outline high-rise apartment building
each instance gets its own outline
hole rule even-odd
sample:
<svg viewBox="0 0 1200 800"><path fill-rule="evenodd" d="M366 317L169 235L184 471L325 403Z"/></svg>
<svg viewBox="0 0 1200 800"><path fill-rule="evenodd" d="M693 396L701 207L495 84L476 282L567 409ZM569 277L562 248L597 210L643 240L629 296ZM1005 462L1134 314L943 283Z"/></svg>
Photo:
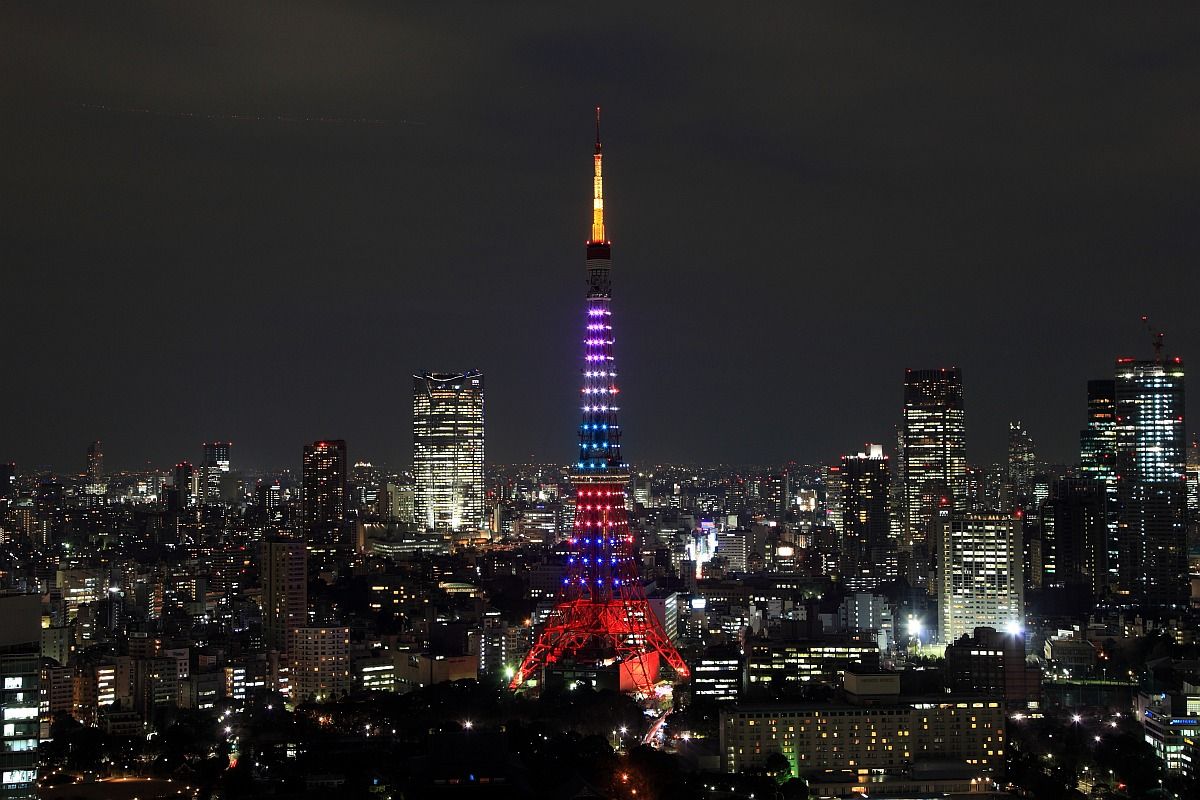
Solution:
<svg viewBox="0 0 1200 800"><path fill-rule="evenodd" d="M307 625L307 549L303 540L271 537L263 541L261 555L262 608L264 643L268 650L284 651L288 644L290 631Z"/></svg>
<svg viewBox="0 0 1200 800"><path fill-rule="evenodd" d="M1194 434L1187 451L1186 462L1186 505L1190 521L1196 521L1200 514L1200 442Z"/></svg>
<svg viewBox="0 0 1200 800"><path fill-rule="evenodd" d="M38 595L0 595L0 683L0 715L2 722L0 733L0 800L34 800L37 796L36 788L39 735L39 697L41 621L41 603Z"/></svg>
<svg viewBox="0 0 1200 800"><path fill-rule="evenodd" d="M1080 467L1085 476L1106 480L1115 475L1116 441L1116 389L1114 380L1089 380L1087 386L1088 406L1086 427L1080 432Z"/></svg>
<svg viewBox="0 0 1200 800"><path fill-rule="evenodd" d="M938 602L941 642L949 643L971 633L978 627L1005 629L1024 626L1023 598L1024 586L1021 523L1011 515L954 513L942 520L938 532Z"/></svg>
<svg viewBox="0 0 1200 800"><path fill-rule="evenodd" d="M203 458L201 466L200 501L205 504L218 504L221 500L221 480L223 476L229 473L231 468L230 451L232 446L232 442L206 442L203 446Z"/></svg>
<svg viewBox="0 0 1200 800"><path fill-rule="evenodd" d="M416 482L415 505L416 523L426 529L446 531L481 528L484 523L484 389L482 372L472 370L464 373L422 373L414 376L414 469Z"/></svg>
<svg viewBox="0 0 1200 800"><path fill-rule="evenodd" d="M929 586L929 574L936 561L929 545L932 527L940 512L964 510L966 469L964 403L961 371L956 367L924 370L906 370L900 441L900 474L902 482L902 500L903 536L899 544L909 579L915 586Z"/></svg>
<svg viewBox="0 0 1200 800"><path fill-rule="evenodd" d="M1104 580L1100 592L1119 585L1119 562L1120 550L1118 540L1117 512L1119 508L1116 483L1116 389L1114 379L1088 380L1087 389L1088 404L1086 426L1080 433L1080 470L1083 476L1096 481L1102 486L1105 495L1107 535L1105 545L1105 567Z"/></svg>
<svg viewBox="0 0 1200 800"><path fill-rule="evenodd" d="M102 445L100 441L95 441L89 444L87 451L86 472L86 478L89 483L96 483L100 482L104 473L103 456Z"/></svg>
<svg viewBox="0 0 1200 800"><path fill-rule="evenodd" d="M882 445L871 444L866 452L843 456L841 460L841 507L839 536L842 581L851 592L871 589L896 577L895 553L890 535L889 503L890 483L890 461L883 453Z"/></svg>
<svg viewBox="0 0 1200 800"><path fill-rule="evenodd" d="M16 494L16 486L17 468L15 462L9 462L5 463L0 463L0 499L12 499Z"/></svg>
<svg viewBox="0 0 1200 800"><path fill-rule="evenodd" d="M302 493L301 504L303 529L311 552L330 554L346 546L344 531L346 516L347 472L347 449L345 440L320 440L304 447L302 471Z"/></svg>
<svg viewBox="0 0 1200 800"><path fill-rule="evenodd" d="M310 700L321 702L336 698L351 688L349 666L349 628L336 626L306 626L294 630L291 635L290 660L290 682L292 701L298 703Z"/></svg>
<svg viewBox="0 0 1200 800"><path fill-rule="evenodd" d="M174 472L174 482L172 491L173 499L170 503L175 509L183 509L191 507L196 501L196 470L190 462L182 461L175 465Z"/></svg>
<svg viewBox="0 0 1200 800"><path fill-rule="evenodd" d="M1103 594L1108 585L1109 501L1107 483L1093 478L1057 478L1051 482L1049 496L1039 507L1041 539L1042 585L1047 588L1082 589L1095 597Z"/></svg>
<svg viewBox="0 0 1200 800"><path fill-rule="evenodd" d="M1160 354L1153 360L1118 359L1116 366L1116 451L1115 466L1118 501L1118 586L1120 592L1142 602L1172 604L1186 599L1186 455L1184 417L1184 369L1181 359L1164 357Z"/></svg>
<svg viewBox="0 0 1200 800"><path fill-rule="evenodd" d="M94 441L88 445L85 471L82 486L85 504L89 506L95 505L99 498L107 492L107 484L104 478L104 460L101 441Z"/></svg>
<svg viewBox="0 0 1200 800"><path fill-rule="evenodd" d="M822 481L824 488L824 509L826 522L834 529L835 533L839 535L843 527L843 508L842 497L845 490L845 482L843 472L843 467L840 463L822 466Z"/></svg>
<svg viewBox="0 0 1200 800"><path fill-rule="evenodd" d="M1034 489L1034 479L1037 469L1035 445L1031 435L1020 420L1009 423L1007 478L1006 482L1010 495L1007 502L1014 508L1020 508L1027 512L1035 508ZM1000 509L1006 511L1011 509Z"/></svg>

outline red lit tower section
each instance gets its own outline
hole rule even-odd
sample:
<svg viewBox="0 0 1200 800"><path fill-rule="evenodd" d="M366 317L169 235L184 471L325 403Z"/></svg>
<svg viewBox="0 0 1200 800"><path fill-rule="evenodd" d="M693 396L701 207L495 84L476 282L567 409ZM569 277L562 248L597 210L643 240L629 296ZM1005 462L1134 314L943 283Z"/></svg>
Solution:
<svg viewBox="0 0 1200 800"><path fill-rule="evenodd" d="M560 590L558 602L531 650L510 683L515 690L530 678L541 678L546 668L565 662L584 665L619 664L622 690L651 694L664 661L681 680L689 676L688 668L650 608L637 570L633 537L629 529L626 509L629 468L621 459L617 377L612 349L611 294L611 246L605 235L602 182L602 158L597 107L592 230L587 246L588 279L579 456L571 477L576 490L576 508L567 573Z"/></svg>

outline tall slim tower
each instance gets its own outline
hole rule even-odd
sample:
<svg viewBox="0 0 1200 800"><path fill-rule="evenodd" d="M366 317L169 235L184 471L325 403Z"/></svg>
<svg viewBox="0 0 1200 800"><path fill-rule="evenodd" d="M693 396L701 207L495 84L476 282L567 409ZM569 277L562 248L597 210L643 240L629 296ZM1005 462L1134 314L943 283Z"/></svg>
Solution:
<svg viewBox="0 0 1200 800"><path fill-rule="evenodd" d="M1120 548L1118 538L1117 512L1118 506L1116 479L1116 391L1114 379L1088 380L1087 387L1087 399L1088 405L1086 427L1080 432L1080 470L1083 475L1099 484L1103 494L1105 527L1107 531L1102 553L1097 553L1097 559L1102 561L1103 572L1097 584L1097 593L1102 594L1111 587L1119 587Z"/></svg>
<svg viewBox="0 0 1200 800"><path fill-rule="evenodd" d="M903 536L899 547L907 563L907 575L914 586L928 586L929 574L935 563L931 542L932 526L941 514L965 510L965 488L966 470L964 409L961 371L955 367L927 370L906 370L901 438Z"/></svg>
<svg viewBox="0 0 1200 800"><path fill-rule="evenodd" d="M87 452L86 475L89 483L96 483L100 482L104 473L103 458L103 454L101 442L97 440L91 443L88 447Z"/></svg>
<svg viewBox="0 0 1200 800"><path fill-rule="evenodd" d="M647 694L653 690L663 659L683 679L690 672L648 604L637 570L634 541L627 519L629 467L621 458L616 376L611 315L611 246L605 231L602 178L602 151L597 107L591 236L586 245L588 283L581 396L582 421L578 433L580 451L570 478L576 490L576 506L567 574L563 579L557 603L539 637L512 680L514 690L531 678L540 679L546 667L570 663L599 666L610 664L619 666L622 689Z"/></svg>
<svg viewBox="0 0 1200 800"><path fill-rule="evenodd" d="M1011 493L1009 501L1014 507L1020 507L1027 513L1035 507L1033 492L1034 477L1037 472L1037 465L1035 444L1027 428L1018 420L1009 424L1008 460L1006 482Z"/></svg>
<svg viewBox="0 0 1200 800"><path fill-rule="evenodd" d="M308 624L307 611L307 555L304 540L269 537L261 545L261 571L264 641L268 650L286 651L291 632Z"/></svg>
<svg viewBox="0 0 1200 800"><path fill-rule="evenodd" d="M870 444L867 451L841 457L842 490L841 495L841 524L838 532L842 581L850 591L866 591L895 578L895 554L890 535L889 505L890 483L889 459L883 454L882 445Z"/></svg>
<svg viewBox="0 0 1200 800"><path fill-rule="evenodd" d="M1154 360L1118 359L1116 366L1116 454L1115 463L1118 506L1119 591L1143 602L1168 605L1183 602L1187 597L1186 568L1186 522L1184 396L1184 370L1181 358L1162 357L1161 350Z"/></svg>
<svg viewBox="0 0 1200 800"><path fill-rule="evenodd" d="M325 562L348 544L343 541L343 527L346 517L347 448L345 440L320 440L304 447L302 471L302 521L310 553L317 557L318 563Z"/></svg>
<svg viewBox="0 0 1200 800"><path fill-rule="evenodd" d="M449 531L480 528L484 521L484 461L485 453L483 376L477 369L462 373L422 373L414 376L414 470L416 482L415 507L417 524L428 530Z"/></svg>

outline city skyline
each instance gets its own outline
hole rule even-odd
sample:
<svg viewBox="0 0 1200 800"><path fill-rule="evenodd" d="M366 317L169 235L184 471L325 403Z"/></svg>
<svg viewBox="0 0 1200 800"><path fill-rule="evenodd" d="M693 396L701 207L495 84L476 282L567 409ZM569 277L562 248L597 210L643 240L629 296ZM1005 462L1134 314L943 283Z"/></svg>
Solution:
<svg viewBox="0 0 1200 800"><path fill-rule="evenodd" d="M188 28L211 31L215 62L165 13L130 20L114 10L62 31L38 9L3 9L5 93L21 123L0 133L3 150L14 154L0 243L12 297L38 297L44 275L63 275L62 288L46 301L12 304L9 372L37 391L6 393L0 415L13 421L2 458L75 471L81 443L102 439L111 469L198 459L195 444L216 437L235 441L243 466L294 465L296 444L334 435L381 462L409 461L407 374L416 369L476 368L489 375L494 461L562 461L570 397L557 379L574 364L569 346L546 333L567 328L578 227L589 211L577 190L578 109L603 104L612 141L614 228L622 243L622 336L649 345L624 353L633 463L828 461L869 441L889 442L901 402L897 376L905 369L962 368L971 463L1001 461L1009 421L1022 419L1048 460L1071 463L1086 380L1107 376L1116 357L1149 355L1139 314L1167 330L1167 351L1187 358L1200 348L1187 300L1196 294L1195 156L1177 116L1188 105L1195 19L1127 21L1122 10L1090 8L1087 25L1062 8L985 17L794 9L734 33L701 6L681 20L659 9L634 19L614 8L592 37L569 36L579 20L547 10L530 26L485 6L465 25L459 14L334 10L265 22L251 13L191 9ZM343 336L295 323L318 306ZM1125 292L1126 277L1143 273L1171 291ZM346 385L317 406L294 402L332 380ZM109 47L140 55L140 69L118 68ZM84 412L68 406L86 385L90 399ZM358 42L351 57L330 31ZM1022 69L1004 66L1019 42ZM76 344L83 324L96 347ZM834 68L853 52L855 71Z"/></svg>
<svg viewBox="0 0 1200 800"><path fill-rule="evenodd" d="M1200 788L1200 440L1187 427L1186 368L1200 332L1186 327L1196 293L1192 105L1200 79L1200 17L1178 25L1090 5L1088 11L825 7L642 9L480 3L474 8L290 4L44 13L41 6L0 6L0 96L15 113L0 134L13 191L0 194L0 263L6 267L6 391L0 402L0 718L0 800L279 798L696 798L1035 797L1041 800L1181 800Z"/></svg>

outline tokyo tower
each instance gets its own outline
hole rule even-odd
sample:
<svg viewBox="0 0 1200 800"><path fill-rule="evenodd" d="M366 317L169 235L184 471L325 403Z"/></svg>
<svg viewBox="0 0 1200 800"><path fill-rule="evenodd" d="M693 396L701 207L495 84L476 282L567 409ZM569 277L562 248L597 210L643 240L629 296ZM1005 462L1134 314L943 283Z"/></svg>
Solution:
<svg viewBox="0 0 1200 800"><path fill-rule="evenodd" d="M599 107L597 108L591 236L586 245L587 290L579 456L570 476L577 494L574 526L569 541L571 551L556 606L509 687L515 690L532 677L542 682L543 671L550 666L572 664L619 667L621 690L651 695L663 660L683 680L690 672L649 605L638 574L626 510L629 467L620 457L620 429L617 419L619 390L616 383L611 316L611 245L605 235Z"/></svg>

